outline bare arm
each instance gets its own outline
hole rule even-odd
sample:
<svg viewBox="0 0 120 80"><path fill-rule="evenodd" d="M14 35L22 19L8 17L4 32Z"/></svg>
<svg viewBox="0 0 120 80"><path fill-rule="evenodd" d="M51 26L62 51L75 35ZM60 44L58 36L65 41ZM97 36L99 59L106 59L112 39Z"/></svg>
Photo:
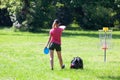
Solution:
<svg viewBox="0 0 120 80"><path fill-rule="evenodd" d="M48 39L48 41L45 47L48 47L49 44L51 39L51 34Z"/></svg>

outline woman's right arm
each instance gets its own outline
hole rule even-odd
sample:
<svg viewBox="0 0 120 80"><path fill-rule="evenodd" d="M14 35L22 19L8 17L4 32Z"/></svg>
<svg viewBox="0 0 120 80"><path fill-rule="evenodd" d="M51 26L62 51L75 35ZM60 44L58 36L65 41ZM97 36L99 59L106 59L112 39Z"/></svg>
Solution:
<svg viewBox="0 0 120 80"><path fill-rule="evenodd" d="M45 47L48 47L49 44L51 39L51 34L48 39L47 43Z"/></svg>

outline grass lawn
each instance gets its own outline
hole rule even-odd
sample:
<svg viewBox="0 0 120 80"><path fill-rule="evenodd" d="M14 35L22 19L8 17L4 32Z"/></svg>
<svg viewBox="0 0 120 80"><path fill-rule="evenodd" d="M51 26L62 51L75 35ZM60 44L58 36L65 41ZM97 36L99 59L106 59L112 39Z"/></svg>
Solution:
<svg viewBox="0 0 120 80"><path fill-rule="evenodd" d="M47 30L43 33L39 33L19 32L14 32L9 29L1 29L0 32L0 80L120 80L120 31L113 31L112 48L107 50L107 60L108 61L104 62L104 52L99 46L99 35L98 31L74 31L68 30L64 31L62 38L62 50L63 60L66 66L65 70L61 70L59 64L58 59L56 54L55 53L54 66L55 67L53 71L50 70L49 57L50 56L43 53L43 49L47 41L49 32ZM77 69L79 70L70 69L70 63L74 56L79 56L83 59L84 63L84 68L83 70Z"/></svg>

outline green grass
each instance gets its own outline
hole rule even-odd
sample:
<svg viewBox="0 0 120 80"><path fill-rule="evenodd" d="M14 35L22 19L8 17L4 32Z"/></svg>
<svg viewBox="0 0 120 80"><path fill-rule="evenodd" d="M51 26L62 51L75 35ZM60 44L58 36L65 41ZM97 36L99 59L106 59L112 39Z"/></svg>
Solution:
<svg viewBox="0 0 120 80"><path fill-rule="evenodd" d="M66 66L65 70L61 70L59 64L56 53L55 56L54 64L55 68L53 72L50 69L49 59L49 55L45 55L43 52L43 49L47 41L48 37L48 30L44 31L44 33L39 33L19 32L14 32L9 29L1 29L0 32L0 80L120 80L120 32L118 31L113 31L112 48L107 50L107 62L104 62L104 54L103 50L99 48L99 44L98 31L74 31L68 30L64 31L62 38L62 50L63 60ZM83 70L77 69L79 70L70 69L70 63L74 56L79 56L83 59L84 63L84 68Z"/></svg>

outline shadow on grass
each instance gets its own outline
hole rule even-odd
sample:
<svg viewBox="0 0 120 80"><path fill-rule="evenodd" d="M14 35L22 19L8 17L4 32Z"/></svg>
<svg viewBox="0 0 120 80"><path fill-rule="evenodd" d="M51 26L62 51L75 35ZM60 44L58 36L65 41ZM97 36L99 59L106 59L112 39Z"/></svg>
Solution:
<svg viewBox="0 0 120 80"><path fill-rule="evenodd" d="M63 33L63 37L67 37L76 36L82 36L93 37L98 38L100 36L95 32L96 33L89 31L84 31L80 32L81 31L77 32L71 33L73 32L69 33L71 32L65 32Z"/></svg>
<svg viewBox="0 0 120 80"><path fill-rule="evenodd" d="M109 80L109 79L112 80L120 80L120 76L101 76L98 78Z"/></svg>
<svg viewBox="0 0 120 80"><path fill-rule="evenodd" d="M114 34L112 35L113 39L120 39L120 34Z"/></svg>
<svg viewBox="0 0 120 80"><path fill-rule="evenodd" d="M67 37L76 36L83 36L90 37L99 38L99 32L95 31L84 31L74 30L76 31L72 30L67 30L63 32L63 37ZM1 35L13 35L17 36L15 35L22 36L36 36L34 34L38 34L49 35L49 29L41 29L41 31L37 32L28 32L33 34L25 34L24 35L24 31L22 34L18 32L14 33L16 32L10 33L10 34L6 32L5 34L5 32L1 33L0 34ZM120 39L120 34L116 33L118 34L114 34L112 35L113 39Z"/></svg>
<svg viewBox="0 0 120 80"><path fill-rule="evenodd" d="M32 32L20 31L8 31L4 32L6 31L0 32L0 35L6 35L19 36L36 36L36 34L39 35L37 34L48 35L49 33L49 31L47 30L41 30L41 32Z"/></svg>
<svg viewBox="0 0 120 80"><path fill-rule="evenodd" d="M76 31L72 30L65 30L63 33L63 37L67 37L76 36L85 36L90 37L99 38L99 32L97 31L84 31L74 30ZM117 34L113 33L112 36L113 39L120 39L120 31L118 35L118 32ZM44 33L49 34L49 30L47 29L48 30L44 29L42 30L40 30L42 31L38 33ZM68 31L68 32L67 33L67 31Z"/></svg>
<svg viewBox="0 0 120 80"><path fill-rule="evenodd" d="M79 31L73 32L75 31L71 32L73 31L69 32L65 32L63 33L63 37L78 36L83 36L90 37L99 38L99 32L95 31ZM112 38L115 39L120 39L120 34L112 34Z"/></svg>

